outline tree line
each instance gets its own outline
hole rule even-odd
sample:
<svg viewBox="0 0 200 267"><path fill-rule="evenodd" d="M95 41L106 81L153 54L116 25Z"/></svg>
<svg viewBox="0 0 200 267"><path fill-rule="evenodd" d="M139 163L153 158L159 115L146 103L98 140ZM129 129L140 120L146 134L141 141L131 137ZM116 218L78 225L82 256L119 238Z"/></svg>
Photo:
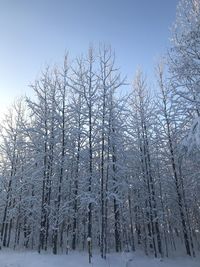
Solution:
<svg viewBox="0 0 200 267"><path fill-rule="evenodd" d="M100 45L98 49L89 48L88 53L71 61L67 54L64 59L63 66L53 68L47 67L38 79L31 86L35 96L18 99L2 119L0 134L0 247L23 247L39 251L52 249L53 254L75 250L88 250L90 261L94 249L98 249L104 259L109 251L134 251L141 248L146 255L153 254L157 257L168 257L183 247L187 255L194 256L200 249L200 170L199 166L200 124L200 89L199 55L200 41L200 0L182 0L178 6L177 17L173 33L173 44L166 58L155 66L156 90L152 92L142 71L138 69L131 87L127 83L116 66L114 54L109 46ZM123 89L128 86L132 88L128 94L124 94Z"/></svg>

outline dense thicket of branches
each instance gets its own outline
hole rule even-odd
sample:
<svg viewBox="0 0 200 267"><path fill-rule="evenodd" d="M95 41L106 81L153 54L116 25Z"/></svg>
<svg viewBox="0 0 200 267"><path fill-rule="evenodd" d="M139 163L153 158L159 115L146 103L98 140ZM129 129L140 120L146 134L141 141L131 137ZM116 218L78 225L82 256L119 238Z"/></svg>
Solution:
<svg viewBox="0 0 200 267"><path fill-rule="evenodd" d="M99 249L103 258L111 251L117 251L143 249L147 255L152 253L157 257L168 256L183 247L187 254L193 256L200 250L200 178L199 99L199 75L195 66L200 66L198 62L200 26L199 11L199 0L183 1L191 5L189 10L196 10L192 13L188 11L189 16L196 16L192 28L180 27L174 31L176 41L169 55L170 71L170 79L166 78L164 64L160 62L156 68L157 90L156 96L152 97L142 71L137 72L129 95L120 94L125 86L125 81L116 67L113 53L109 47L101 46L98 51L90 48L87 55L70 63L66 55L62 68L47 68L32 86L34 97L18 100L5 116L1 126L0 161L0 237L1 247L23 247L40 250L52 249L54 254L71 249L82 250L89 249L89 255L91 259L93 249ZM197 39L190 39L194 34ZM188 69L185 73L184 63Z"/></svg>

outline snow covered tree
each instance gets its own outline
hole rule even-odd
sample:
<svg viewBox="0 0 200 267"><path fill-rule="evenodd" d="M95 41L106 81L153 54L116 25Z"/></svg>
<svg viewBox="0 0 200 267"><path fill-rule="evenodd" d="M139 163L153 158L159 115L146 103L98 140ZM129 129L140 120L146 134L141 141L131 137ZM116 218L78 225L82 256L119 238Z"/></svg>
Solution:
<svg viewBox="0 0 200 267"><path fill-rule="evenodd" d="M193 116L199 116L200 93L199 89L200 81L200 56L199 52L200 44L200 0L181 0L177 8L177 16L172 35L172 45L173 45L169 54L169 58L170 70L172 78L172 82L174 89L179 96L184 99L185 103L188 110L193 113Z"/></svg>

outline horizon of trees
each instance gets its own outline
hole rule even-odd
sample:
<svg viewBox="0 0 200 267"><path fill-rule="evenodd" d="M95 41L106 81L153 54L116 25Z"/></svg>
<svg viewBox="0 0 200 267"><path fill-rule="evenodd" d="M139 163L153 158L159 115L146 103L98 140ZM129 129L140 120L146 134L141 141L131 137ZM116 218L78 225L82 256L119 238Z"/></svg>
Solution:
<svg viewBox="0 0 200 267"><path fill-rule="evenodd" d="M177 18L173 32L173 45L165 60L160 61L155 68L155 75L157 82L157 92L153 97L141 69L137 71L129 94L125 95L120 93L126 83L115 63L115 56L110 47L102 45L96 50L90 47L87 54L70 62L67 54L64 59L63 66L54 68L47 67L41 75L31 86L34 93L34 98L20 98L7 112L0 128L0 247L23 247L40 251L52 249L53 254L75 250L88 250L90 263L93 250L98 248L103 258L111 251L134 251L141 248L147 255L152 254L156 257L167 257L184 248L186 255L193 256L200 251L200 92L200 0L181 0L178 7Z"/></svg>

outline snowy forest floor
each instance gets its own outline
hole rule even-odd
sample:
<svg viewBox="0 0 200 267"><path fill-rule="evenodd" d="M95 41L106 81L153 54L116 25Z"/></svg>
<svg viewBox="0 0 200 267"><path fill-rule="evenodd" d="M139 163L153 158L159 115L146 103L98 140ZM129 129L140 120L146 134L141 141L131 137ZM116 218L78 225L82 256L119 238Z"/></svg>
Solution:
<svg viewBox="0 0 200 267"><path fill-rule="evenodd" d="M194 259L187 257L176 257L162 260L151 257L144 256L143 254L138 253L132 254L128 253L114 254L109 254L106 260L101 259L101 257L97 254L93 256L92 264L89 264L87 254L85 253L72 252L67 255L54 255L46 253L38 254L37 252L23 251L2 250L0 253L0 267L86 267L90 266L91 267L200 267L200 258L198 257Z"/></svg>

